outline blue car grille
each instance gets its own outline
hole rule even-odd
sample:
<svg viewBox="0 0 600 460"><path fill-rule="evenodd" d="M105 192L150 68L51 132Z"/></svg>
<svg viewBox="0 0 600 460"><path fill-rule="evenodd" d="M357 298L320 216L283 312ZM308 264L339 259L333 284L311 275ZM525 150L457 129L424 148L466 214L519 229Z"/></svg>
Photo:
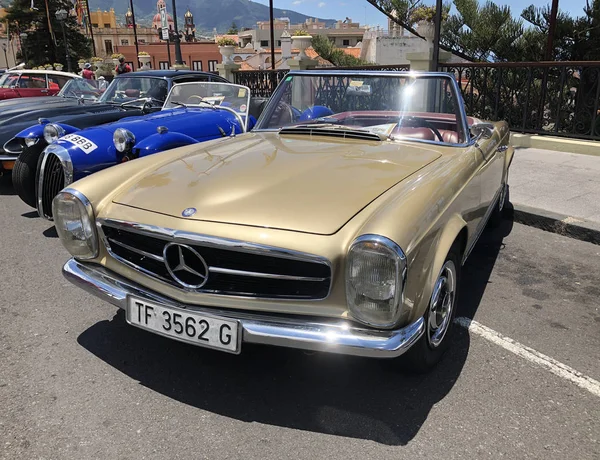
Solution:
<svg viewBox="0 0 600 460"><path fill-rule="evenodd" d="M58 157L52 153L48 154L43 172L43 181L41 184L41 210L47 218L52 218L52 201L57 194L65 187L64 171L62 165Z"/></svg>
<svg viewBox="0 0 600 460"><path fill-rule="evenodd" d="M290 299L306 299L315 300L327 298L331 282L331 268L327 262L312 260L302 260L222 248L194 243L184 242L201 255L209 269L207 283L194 291L199 292L247 297ZM103 225L101 227L109 252L120 261L173 286L181 288L168 271L163 255L164 248L170 241L129 230Z"/></svg>

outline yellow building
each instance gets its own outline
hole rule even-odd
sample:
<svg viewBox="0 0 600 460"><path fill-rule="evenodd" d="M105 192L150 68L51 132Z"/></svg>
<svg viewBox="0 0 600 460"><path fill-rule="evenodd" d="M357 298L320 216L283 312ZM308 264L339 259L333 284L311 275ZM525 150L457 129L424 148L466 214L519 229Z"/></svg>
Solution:
<svg viewBox="0 0 600 460"><path fill-rule="evenodd" d="M117 28L117 23L115 11L112 7L109 11L102 11L99 9L94 12L90 12L90 17L93 28Z"/></svg>

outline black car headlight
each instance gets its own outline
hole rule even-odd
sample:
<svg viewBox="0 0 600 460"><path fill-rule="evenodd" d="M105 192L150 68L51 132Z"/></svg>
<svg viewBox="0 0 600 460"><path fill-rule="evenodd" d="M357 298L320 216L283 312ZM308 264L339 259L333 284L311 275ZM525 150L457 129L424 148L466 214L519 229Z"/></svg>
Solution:
<svg viewBox="0 0 600 460"><path fill-rule="evenodd" d="M57 232L63 244L70 254L79 259L90 259L95 258L98 254L98 239L95 227L95 220L92 206L88 199L81 193L73 189L65 189L58 194L54 199L52 204L54 221Z"/></svg>
<svg viewBox="0 0 600 460"><path fill-rule="evenodd" d="M113 142L115 147L118 152L122 153L130 150L135 144L135 138L134 134L130 131L126 129L122 128L118 128L114 133L113 138Z"/></svg>
<svg viewBox="0 0 600 460"><path fill-rule="evenodd" d="M407 270L407 264L405 255L399 246L389 239L378 235L363 235L353 242L348 252L346 267L346 291L348 307L351 314L355 319L368 325L380 327L390 327L395 325L398 321L402 312L403 294Z"/></svg>
<svg viewBox="0 0 600 460"><path fill-rule="evenodd" d="M61 136L65 135L65 131L60 125L52 123L44 125L43 134L44 138L48 145L49 145L57 141Z"/></svg>

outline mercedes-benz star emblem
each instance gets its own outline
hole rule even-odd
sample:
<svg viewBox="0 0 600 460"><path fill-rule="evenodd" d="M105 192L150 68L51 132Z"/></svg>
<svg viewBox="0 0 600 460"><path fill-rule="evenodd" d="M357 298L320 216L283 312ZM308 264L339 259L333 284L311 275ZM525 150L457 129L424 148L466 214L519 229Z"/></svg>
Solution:
<svg viewBox="0 0 600 460"><path fill-rule="evenodd" d="M163 250L164 263L170 275L177 283L186 288L191 289L198 289L205 285L208 280L209 270L205 261L201 255L193 248L187 245L176 243L168 243Z"/></svg>
<svg viewBox="0 0 600 460"><path fill-rule="evenodd" d="M191 208L187 208L182 211L182 216L185 217L189 217L195 214L197 210L195 209L197 208L189 207Z"/></svg>

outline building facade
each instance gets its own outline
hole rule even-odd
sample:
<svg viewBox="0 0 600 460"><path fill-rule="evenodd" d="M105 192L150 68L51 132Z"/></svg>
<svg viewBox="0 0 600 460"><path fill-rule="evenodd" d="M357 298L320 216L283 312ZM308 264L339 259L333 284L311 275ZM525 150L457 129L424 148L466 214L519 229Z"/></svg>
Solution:
<svg viewBox="0 0 600 460"><path fill-rule="evenodd" d="M184 62L191 70L196 70L216 72L217 70L216 65L222 62L222 57L215 42L211 41L199 41L192 43L181 42L182 57ZM152 58L150 65L152 69L169 69L175 62L175 46L171 42L169 46L170 54L170 62L166 42L139 45L139 52L147 52ZM131 45L119 45L115 47L115 53L124 54L126 62L133 66L134 71L139 68L135 46Z"/></svg>

